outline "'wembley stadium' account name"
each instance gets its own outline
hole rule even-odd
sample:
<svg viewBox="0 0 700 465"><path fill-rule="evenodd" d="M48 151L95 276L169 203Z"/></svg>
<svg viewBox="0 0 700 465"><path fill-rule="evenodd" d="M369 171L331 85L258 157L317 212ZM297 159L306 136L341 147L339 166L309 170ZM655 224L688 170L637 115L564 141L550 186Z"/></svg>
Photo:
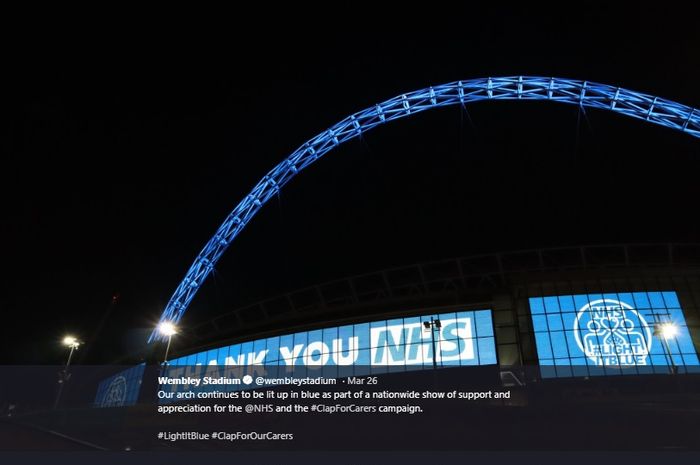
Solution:
<svg viewBox="0 0 700 465"><path fill-rule="evenodd" d="M201 385L240 385L242 380L238 378L218 377L210 377L206 376L201 378L185 376L181 377L176 377L158 376L158 383L162 385L182 385L199 387ZM295 385L314 384L335 384L336 379L328 379L319 377L315 378L305 377L307 378L294 378L286 377L284 378L273 378L265 379L263 383L258 384L272 385L291 384ZM351 380L350 384L363 384Z"/></svg>

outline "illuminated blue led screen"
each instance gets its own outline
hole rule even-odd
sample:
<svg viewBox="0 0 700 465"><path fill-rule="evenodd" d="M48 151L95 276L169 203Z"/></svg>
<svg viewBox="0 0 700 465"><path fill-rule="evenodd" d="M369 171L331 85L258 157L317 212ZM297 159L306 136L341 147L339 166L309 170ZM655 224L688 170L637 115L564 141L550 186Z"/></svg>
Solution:
<svg viewBox="0 0 700 465"><path fill-rule="evenodd" d="M199 365L216 365L239 366L264 365L269 373L271 367L323 367L323 376L337 376L339 367L354 367L349 371L345 368L340 375L378 373L438 367L480 365L488 365L497 363L491 313L490 309L393 319L326 328L251 341L202 352L169 361L169 376L180 376L173 367L191 367ZM440 328L425 329L424 323L432 320L440 320ZM435 358L432 354L435 345Z"/></svg>
<svg viewBox="0 0 700 465"><path fill-rule="evenodd" d="M145 364L141 364L120 372L100 382L98 386L94 407L113 407L130 406L137 402L145 367Z"/></svg>
<svg viewBox="0 0 700 465"><path fill-rule="evenodd" d="M698 358L685 321L684 314L675 292L642 292L568 295L529 298L540 369L543 377L562 377L661 373L682 372L700 372Z"/></svg>

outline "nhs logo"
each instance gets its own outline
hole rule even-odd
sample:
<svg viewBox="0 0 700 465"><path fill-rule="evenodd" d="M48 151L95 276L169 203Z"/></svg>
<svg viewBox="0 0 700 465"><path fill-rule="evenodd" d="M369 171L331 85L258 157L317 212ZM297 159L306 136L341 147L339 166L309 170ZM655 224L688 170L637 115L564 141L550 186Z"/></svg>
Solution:
<svg viewBox="0 0 700 465"><path fill-rule="evenodd" d="M423 324L419 323L390 326L386 328L371 328L371 365L395 365L416 364L462 360L471 360L475 358L475 352L471 317L440 321L440 328L432 327L425 328Z"/></svg>
<svg viewBox="0 0 700 465"><path fill-rule="evenodd" d="M584 305L578 312L575 320L573 329L578 347L595 365L604 366L624 366L647 365L648 354L652 349L653 340L651 327L642 314L627 303L613 299L599 299Z"/></svg>

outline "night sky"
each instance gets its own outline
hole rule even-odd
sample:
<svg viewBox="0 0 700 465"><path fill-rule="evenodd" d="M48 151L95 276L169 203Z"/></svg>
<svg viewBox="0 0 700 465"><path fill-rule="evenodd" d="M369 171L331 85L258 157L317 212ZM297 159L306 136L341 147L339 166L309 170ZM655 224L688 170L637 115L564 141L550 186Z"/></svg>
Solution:
<svg viewBox="0 0 700 465"><path fill-rule="evenodd" d="M223 16L212 11L202 16L106 27L98 21L87 29L31 23L5 61L5 116L2 167L0 232L3 260L0 309L4 318L2 364L48 364L64 362L66 352L58 343L67 331L96 342L81 351L83 363L110 362L138 349L197 253L236 204L265 173L302 143L351 113L405 92L460 79L507 75L541 75L590 80L657 95L692 106L700 107L700 43L695 14L645 9L583 11L580 17L555 16L543 6L528 14L509 8L438 7L383 16L352 3L338 3L346 27L332 14L324 21L291 19L295 6L271 19L265 10L250 16ZM185 322L197 323L247 303L308 285L393 266L478 253L551 246L624 242L699 241L700 139L610 113L544 102L487 102L466 107L434 110L379 128L336 149L291 182L238 237L188 311ZM256 35L246 34L239 25L254 24Z"/></svg>

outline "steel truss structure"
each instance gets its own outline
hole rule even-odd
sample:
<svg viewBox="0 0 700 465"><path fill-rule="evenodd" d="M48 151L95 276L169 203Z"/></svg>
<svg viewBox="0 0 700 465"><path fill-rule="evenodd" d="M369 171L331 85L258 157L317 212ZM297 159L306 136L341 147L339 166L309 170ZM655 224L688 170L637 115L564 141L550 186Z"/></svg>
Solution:
<svg viewBox="0 0 700 465"><path fill-rule="evenodd" d="M379 125L429 109L489 100L546 100L611 111L680 131L700 139L700 110L665 99L612 86L593 82L549 77L516 76L511 77L485 78L454 82L403 94L351 115L306 142L264 176L251 191L232 211L198 255L170 299L159 320L178 323L194 297L220 258L235 238L262 207L273 196L299 172L339 145ZM149 343L162 338L155 330L149 337Z"/></svg>

